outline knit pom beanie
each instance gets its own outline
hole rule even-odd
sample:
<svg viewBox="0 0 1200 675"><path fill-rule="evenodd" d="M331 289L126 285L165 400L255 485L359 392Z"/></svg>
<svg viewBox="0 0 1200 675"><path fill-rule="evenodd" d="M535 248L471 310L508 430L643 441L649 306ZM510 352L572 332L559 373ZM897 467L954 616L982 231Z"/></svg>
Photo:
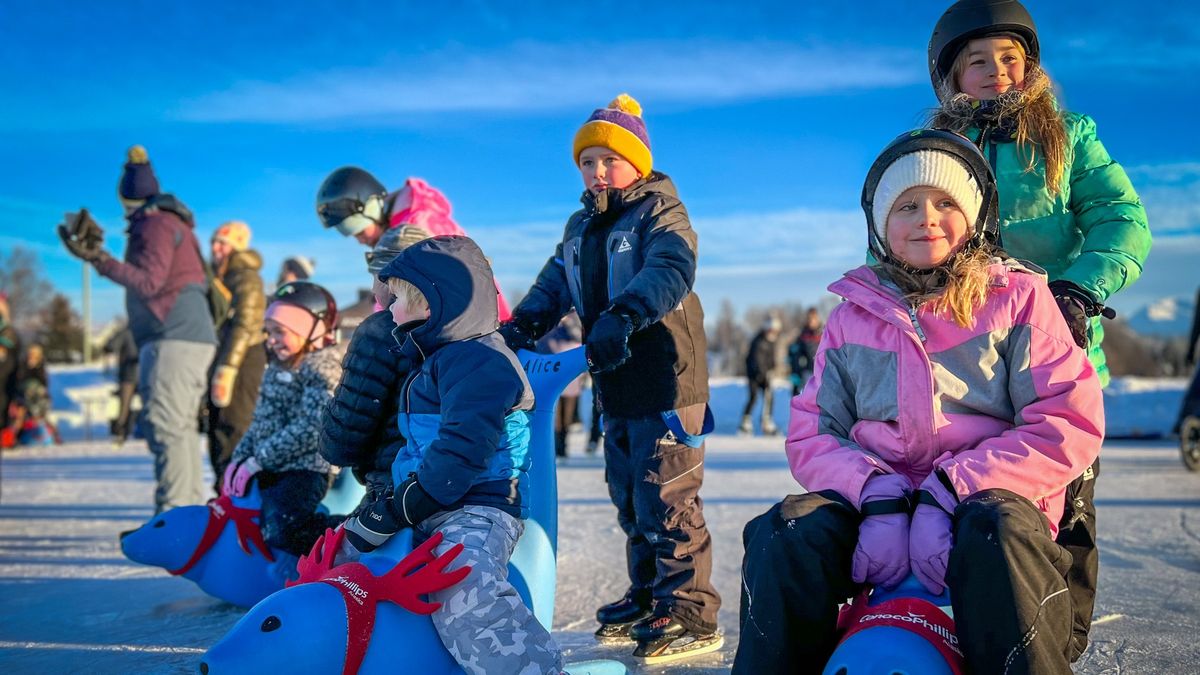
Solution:
<svg viewBox="0 0 1200 675"><path fill-rule="evenodd" d="M596 109L575 135L573 146L573 157L577 167L583 150L589 147L604 147L616 152L629 161L642 176L649 175L653 167L653 162L647 130L641 115L642 111L640 104L627 94L621 93L606 108Z"/></svg>
<svg viewBox="0 0 1200 675"><path fill-rule="evenodd" d="M900 195L908 189L918 186L930 186L944 191L952 198L963 213L969 226L973 228L982 206L982 193L979 186L965 166L949 153L932 150L920 150L900 157L885 170L877 185L872 202L874 224L879 240L886 242L887 219Z"/></svg>
<svg viewBox="0 0 1200 675"><path fill-rule="evenodd" d="M125 199L135 201L145 200L160 192L159 183L149 162L147 150L142 145L134 145L127 152L127 159L118 189L119 196Z"/></svg>
<svg viewBox="0 0 1200 675"><path fill-rule="evenodd" d="M251 237L251 231L248 225L244 221L231 220L219 226L212 236L212 242L220 241L225 243L232 247L235 251L244 251L248 248Z"/></svg>

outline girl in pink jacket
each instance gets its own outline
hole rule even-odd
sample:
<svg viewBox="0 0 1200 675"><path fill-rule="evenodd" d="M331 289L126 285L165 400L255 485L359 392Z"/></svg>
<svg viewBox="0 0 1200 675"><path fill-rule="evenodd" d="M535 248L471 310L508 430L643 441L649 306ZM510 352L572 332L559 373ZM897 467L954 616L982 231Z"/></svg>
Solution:
<svg viewBox="0 0 1200 675"><path fill-rule="evenodd" d="M869 172L862 194L873 264L853 270L829 287L846 301L832 312L816 355L814 376L793 403L786 448L793 475L808 493L789 497L746 525L740 644L733 672L820 672L837 642L837 606L869 584L892 589L911 573L934 595L949 587L960 646L970 673L1069 673L1068 650L1073 615L1065 577L1072 556L1054 541L1067 485L1097 458L1103 435L1103 406L1098 378L1084 351L1075 345L1040 269L1006 258L996 244L998 198L988 162L968 140L947 131L921 130L904 134L885 149Z"/></svg>

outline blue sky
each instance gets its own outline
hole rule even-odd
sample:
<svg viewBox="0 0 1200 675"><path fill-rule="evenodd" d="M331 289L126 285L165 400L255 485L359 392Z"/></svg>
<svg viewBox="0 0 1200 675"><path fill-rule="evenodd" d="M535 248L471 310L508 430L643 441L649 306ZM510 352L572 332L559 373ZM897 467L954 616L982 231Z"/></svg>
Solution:
<svg viewBox="0 0 1200 675"><path fill-rule="evenodd" d="M327 172L346 163L363 166L394 187L410 176L422 176L450 196L458 222L489 252L505 290L524 291L549 254L583 187L570 159L570 139L591 111L624 90L642 101L658 169L674 177L700 236L701 254L697 287L712 317L725 297L743 306L784 301L814 303L833 279L862 260L866 232L858 202L863 177L876 152L899 132L918 125L934 101L925 66L925 45L945 2L629 3L600 6L577 3L377 3L234 2L6 3L0 10L6 37L0 44L0 158L0 251L18 244L34 249L55 285L78 298L81 265L65 254L52 230L66 211L88 205L108 232L108 247L121 251L123 223L114 193L127 146L139 142L148 148L161 184L194 208L202 241L225 219L249 221L271 279L285 256L299 252L317 258L317 278L346 302L367 282L360 246L320 227L313 211L314 192ZM1200 8L1184 2L1067 2L1029 0L1042 40L1044 64L1062 87L1066 107L1093 115L1110 154L1127 167L1150 213L1156 243L1142 280L1113 299L1125 313L1165 295L1190 295L1200 281L1200 138L1189 121L1200 104ZM123 290L102 279L93 284L95 322L123 312Z"/></svg>

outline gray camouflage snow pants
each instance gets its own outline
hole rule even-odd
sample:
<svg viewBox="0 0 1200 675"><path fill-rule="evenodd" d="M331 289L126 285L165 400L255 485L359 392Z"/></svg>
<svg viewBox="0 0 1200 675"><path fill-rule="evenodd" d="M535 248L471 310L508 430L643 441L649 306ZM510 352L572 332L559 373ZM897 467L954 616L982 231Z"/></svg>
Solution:
<svg viewBox="0 0 1200 675"><path fill-rule="evenodd" d="M459 542L465 546L450 568L469 564L473 569L463 581L447 590L431 594L429 600L443 604L431 617L444 646L467 673L483 675L497 673L528 675L562 672L562 653L547 629L540 624L508 579L508 562L524 529L522 521L497 508L469 505L453 511L440 512L420 523L415 537L417 545L439 530L445 537L434 553L441 555Z"/></svg>

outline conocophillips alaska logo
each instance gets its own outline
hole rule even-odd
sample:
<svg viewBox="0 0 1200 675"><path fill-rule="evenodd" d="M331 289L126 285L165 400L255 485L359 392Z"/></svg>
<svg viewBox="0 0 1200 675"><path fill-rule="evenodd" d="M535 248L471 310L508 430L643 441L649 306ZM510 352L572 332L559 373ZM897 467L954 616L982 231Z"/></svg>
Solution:
<svg viewBox="0 0 1200 675"><path fill-rule="evenodd" d="M368 591L355 582L351 580L345 575L330 578L329 580L342 586L346 591L348 595L361 605L369 595Z"/></svg>
<svg viewBox="0 0 1200 675"><path fill-rule="evenodd" d="M889 614L877 613L864 615L859 620L859 625L874 621L896 621L914 624L922 627L932 632L945 640L949 647L961 655L958 645L958 639L956 635L946 628L930 621L922 615L911 612L904 614Z"/></svg>

